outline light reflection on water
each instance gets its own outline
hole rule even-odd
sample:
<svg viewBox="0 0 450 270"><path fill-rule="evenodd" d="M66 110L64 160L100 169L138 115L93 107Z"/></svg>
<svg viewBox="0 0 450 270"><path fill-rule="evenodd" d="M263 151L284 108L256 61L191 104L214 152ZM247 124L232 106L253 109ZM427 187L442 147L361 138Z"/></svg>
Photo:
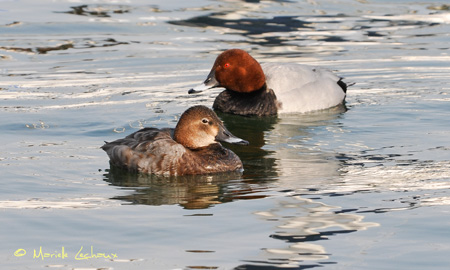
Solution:
<svg viewBox="0 0 450 270"><path fill-rule="evenodd" d="M12 226L2 231L3 243L14 243L15 247L1 246L0 251L5 267L39 269L50 267L65 269L93 268L100 269L216 269L327 268L380 269L422 269L422 265L437 267L448 265L447 215L449 202L449 86L448 45L449 19L448 6L442 1L426 4L403 1L347 1L329 2L267 1L161 2L150 6L146 1L134 1L123 4L105 0L83 5L75 1L40 1L38 6L31 1L3 1L0 13L0 108L2 112L2 145L0 163L4 184L0 194L1 222ZM172 127L186 107L198 104L210 106L220 89L199 95L188 95L186 90L204 80L218 52L231 47L241 47L263 62L299 62L331 68L355 85L349 89L346 107L302 115L285 115L273 118L253 118L219 114L232 133L251 142L247 147L228 146L240 156L245 166L244 174L232 174L168 178L131 174L109 168L106 155L98 148L104 141L119 138L144 126ZM81 244L119 253L121 262L96 260L80 263L73 259L40 261L27 257L16 258L11 254L19 247L30 249L42 246L52 251L65 245L69 251L77 250ZM22 3L37 9L17 9Z"/></svg>
<svg viewBox="0 0 450 270"><path fill-rule="evenodd" d="M310 199L306 199L299 196L292 196L278 202L277 206L267 211L254 213L265 219L278 222L277 231L270 237L287 242L289 245L283 249L265 248L269 262L271 256L276 256L277 260L272 261L286 260L281 264L293 267L304 261L313 261L326 260L330 259L329 254L320 244L322 240L326 240L333 235L345 234L363 230L380 225L376 223L362 222L364 217L361 215L339 212L338 208L319 202Z"/></svg>

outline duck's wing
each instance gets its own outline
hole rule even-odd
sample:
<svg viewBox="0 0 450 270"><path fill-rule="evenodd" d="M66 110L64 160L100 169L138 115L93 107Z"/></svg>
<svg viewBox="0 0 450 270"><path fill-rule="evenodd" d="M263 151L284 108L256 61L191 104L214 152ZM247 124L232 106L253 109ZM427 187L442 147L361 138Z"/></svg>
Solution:
<svg viewBox="0 0 450 270"><path fill-rule="evenodd" d="M264 63L262 67L266 77L267 86L273 90L278 100L281 104L281 108L279 112L283 113L296 112L305 112L329 108L342 103L345 98L346 85L339 76L326 69L296 64Z"/></svg>
<svg viewBox="0 0 450 270"><path fill-rule="evenodd" d="M126 146L132 149L140 148L147 143L152 142L156 140L167 139L172 139L171 134L172 129L144 128L140 130L133 133L129 135L124 138L116 140L112 142L106 142L101 148L107 152L111 149L117 146Z"/></svg>
<svg viewBox="0 0 450 270"><path fill-rule="evenodd" d="M110 158L111 163L116 166L121 167L130 171L137 171L146 173L163 174L176 174L177 163L186 150L184 147L173 140L173 129L167 129L145 128L129 135L122 139L107 143L102 146Z"/></svg>

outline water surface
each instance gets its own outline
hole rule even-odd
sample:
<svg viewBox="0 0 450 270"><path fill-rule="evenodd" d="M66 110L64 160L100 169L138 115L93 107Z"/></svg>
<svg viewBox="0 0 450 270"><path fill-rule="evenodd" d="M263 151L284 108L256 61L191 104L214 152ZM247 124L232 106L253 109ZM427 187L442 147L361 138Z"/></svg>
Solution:
<svg viewBox="0 0 450 270"><path fill-rule="evenodd" d="M447 269L449 264L450 186L450 102L449 7L445 1L422 2L404 1L163 1L54 1L2 0L0 10L0 93L1 131L0 165L3 184L0 190L1 259L4 269L412 269ZM115 140L145 126L173 127L186 107L199 104L210 106L220 89L197 95L188 95L187 90L204 80L216 56L223 50L236 47L245 49L261 62L295 62L330 68L354 85L349 88L345 107L318 112L263 118L243 117L220 114L230 131L252 143L247 147L228 146L240 156L245 166L245 172L205 176L165 178L132 174L110 169L106 154L99 148L105 140Z"/></svg>

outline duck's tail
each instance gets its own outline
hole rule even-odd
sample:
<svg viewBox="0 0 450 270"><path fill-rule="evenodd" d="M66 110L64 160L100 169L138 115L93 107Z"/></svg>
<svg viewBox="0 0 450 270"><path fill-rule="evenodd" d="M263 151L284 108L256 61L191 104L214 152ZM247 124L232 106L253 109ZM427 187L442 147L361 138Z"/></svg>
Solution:
<svg viewBox="0 0 450 270"><path fill-rule="evenodd" d="M350 83L348 84L343 81L343 77L342 79L341 77L337 83L341 88L344 92L345 93L347 92L347 88L351 86L355 85L355 83Z"/></svg>

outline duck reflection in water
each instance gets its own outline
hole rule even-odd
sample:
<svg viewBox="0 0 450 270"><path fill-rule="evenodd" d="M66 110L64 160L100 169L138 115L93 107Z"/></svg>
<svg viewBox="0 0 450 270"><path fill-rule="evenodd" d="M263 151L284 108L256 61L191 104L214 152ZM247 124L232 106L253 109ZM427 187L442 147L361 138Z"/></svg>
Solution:
<svg viewBox="0 0 450 270"><path fill-rule="evenodd" d="M154 205L179 205L186 209L201 209L208 208L214 205L229 202L239 196L239 189L234 193L231 187L233 183L240 186L241 172L235 172L221 173L206 175L195 175L164 177L155 175L128 172L119 168L111 167L109 171L104 176L104 180L116 186L124 187L128 190L132 190L132 194L117 196L111 199L121 200L131 204Z"/></svg>
<svg viewBox="0 0 450 270"><path fill-rule="evenodd" d="M343 165L334 151L321 150L317 144L322 142L314 142L317 133L324 132L332 134L342 132L339 122L340 117L348 110L343 104L330 109L302 114L292 114L280 116L250 117L217 112L220 117L226 122L230 132L249 141L251 145L244 147L236 147L230 144L229 148L240 156L244 164L245 170L242 177L248 181L256 181L260 182L277 180L279 186L286 185L286 188L294 188L308 184L317 185L324 179L329 179L339 174L339 168Z"/></svg>
<svg viewBox="0 0 450 270"><path fill-rule="evenodd" d="M228 127L232 128L236 133L249 140L250 144L244 147L235 147L231 144L225 146L240 156L245 168L244 173L237 171L200 175L168 176L170 177L149 174L129 172L113 165L104 176L104 180L116 186L125 187L133 190L132 194L119 196L113 198L133 204L158 205L170 205L177 204L187 209L201 209L210 207L218 204L230 202L239 199L258 199L266 197L264 193L269 188L266 183L276 180L277 176L275 169L275 159L268 157L272 152L261 148L265 145L264 132L271 130L277 121L277 117L241 117L233 115L219 114Z"/></svg>

